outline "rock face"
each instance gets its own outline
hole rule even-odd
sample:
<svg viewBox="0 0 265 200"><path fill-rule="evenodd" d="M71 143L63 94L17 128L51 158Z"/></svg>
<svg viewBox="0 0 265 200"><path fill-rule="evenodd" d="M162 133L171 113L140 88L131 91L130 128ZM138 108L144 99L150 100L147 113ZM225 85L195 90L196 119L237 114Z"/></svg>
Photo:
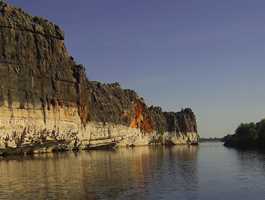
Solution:
<svg viewBox="0 0 265 200"><path fill-rule="evenodd" d="M20 9L0 2L0 126L0 148L4 149L13 148L28 148L34 151L44 144L51 143L56 143L57 148L64 146L75 148L84 148L91 143L106 140L116 141L120 145L137 145L146 144L162 135L164 143L170 140L174 143L197 143L198 138L195 115L189 108L177 113L163 111L157 107L148 107L144 102L134 91L122 89L118 83L106 84L90 81L86 77L85 68L81 65L77 65L67 51L64 44L64 34L58 26L44 19L37 17L32 17Z"/></svg>

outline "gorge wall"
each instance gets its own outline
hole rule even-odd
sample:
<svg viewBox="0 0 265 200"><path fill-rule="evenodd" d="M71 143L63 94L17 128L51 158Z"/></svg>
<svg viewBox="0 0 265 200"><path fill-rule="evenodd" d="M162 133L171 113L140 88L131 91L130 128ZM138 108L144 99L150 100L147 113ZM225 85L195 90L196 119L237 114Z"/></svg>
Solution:
<svg viewBox="0 0 265 200"><path fill-rule="evenodd" d="M185 109L179 112L163 112L161 108L146 105L143 99L132 90L122 89L118 83L106 84L90 81L86 77L85 68L81 65L76 64L74 60L67 51L64 44L64 34L58 26L44 19L37 17L32 17L20 9L0 2L0 133L0 149L29 147L54 142L57 146L63 144L70 148L83 148L92 143L97 143L101 141L114 141L121 145L144 145L160 138L163 143L171 142L175 144L198 143L198 137L195 116L191 109Z"/></svg>

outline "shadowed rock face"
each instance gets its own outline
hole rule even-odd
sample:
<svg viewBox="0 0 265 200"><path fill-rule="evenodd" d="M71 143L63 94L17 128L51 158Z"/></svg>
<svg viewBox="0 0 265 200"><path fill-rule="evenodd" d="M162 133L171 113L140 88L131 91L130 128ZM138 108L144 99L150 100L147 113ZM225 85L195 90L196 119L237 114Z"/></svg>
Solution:
<svg viewBox="0 0 265 200"><path fill-rule="evenodd" d="M85 68L81 65L77 65L67 51L64 44L64 34L58 26L44 19L37 17L32 17L20 9L8 5L0 2L0 123L0 147L18 147L28 144L42 143L48 140L74 142L75 146L83 143L87 140L108 137L135 137L167 132L184 134L197 132L195 115L189 108L177 113L163 111L157 107L148 107L144 102L134 91L122 89L118 83L108 84L102 84L98 82L90 81L86 78Z"/></svg>
<svg viewBox="0 0 265 200"><path fill-rule="evenodd" d="M12 113L18 110L31 110L38 109L42 110L44 120L46 120L45 107L49 110L53 107L62 106L76 106L78 96L78 81L74 74L75 63L72 61L65 48L63 39L64 39L62 31L55 25L47 21L40 18L30 16L20 10L6 5L2 3L0 10L1 15L0 20L0 65L1 87L1 105L9 108Z"/></svg>
<svg viewBox="0 0 265 200"><path fill-rule="evenodd" d="M118 83L108 84L102 84L98 82L93 82L89 81L88 84L88 88L90 100L89 106L90 114L90 120L95 121L106 122L110 122L118 124L122 124L128 126L132 128L140 128L143 132L150 133L154 131L163 133L167 131L170 132L181 132L185 133L189 132L193 132L197 133L196 117L195 116L191 109L187 108L179 112L163 112L161 108L153 106L149 107L144 103L143 99L139 97L134 91L122 89Z"/></svg>
<svg viewBox="0 0 265 200"><path fill-rule="evenodd" d="M145 132L149 133L154 131L155 129L154 125L151 121L147 106L145 104L142 98L138 97L138 95L134 91L126 89L126 90L122 89L118 83L108 84L102 84L98 82L88 82L88 88L90 100L89 107L90 113L90 120L94 121L105 122L110 122L116 124L122 124L129 127L134 128L138 128Z"/></svg>

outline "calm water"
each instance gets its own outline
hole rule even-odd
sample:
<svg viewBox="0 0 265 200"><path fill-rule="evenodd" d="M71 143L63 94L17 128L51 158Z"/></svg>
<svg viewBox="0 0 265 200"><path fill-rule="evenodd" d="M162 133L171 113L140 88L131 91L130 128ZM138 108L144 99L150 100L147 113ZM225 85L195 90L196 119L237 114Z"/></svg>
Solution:
<svg viewBox="0 0 265 200"><path fill-rule="evenodd" d="M122 149L111 152L84 152L76 154L72 153L58 154L50 154L29 158L12 158L0 160L0 199L75 199L133 199L137 200L144 199L181 199L199 200L249 199L253 200L260 199L265 199L265 154L254 152L242 152L223 147L221 143L205 143L197 147L189 147L185 146L169 148L157 147L145 147L130 149Z"/></svg>

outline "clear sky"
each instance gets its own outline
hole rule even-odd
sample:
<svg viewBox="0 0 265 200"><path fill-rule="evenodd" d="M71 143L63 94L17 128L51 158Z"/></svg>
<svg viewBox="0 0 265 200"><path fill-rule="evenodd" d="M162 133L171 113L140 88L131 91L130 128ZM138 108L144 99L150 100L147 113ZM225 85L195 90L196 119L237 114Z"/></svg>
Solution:
<svg viewBox="0 0 265 200"><path fill-rule="evenodd" d="M259 0L71 0L9 0L9 2L24 9L32 14L45 17L61 26L65 30L67 48L76 61L85 65L89 79L110 82L119 81L123 87L133 89L143 96L148 104L160 105L164 110L172 110L177 111L184 107L191 107L197 115L199 130L202 137L209 137L222 136L232 132L240 122L257 121L265 116L265 0Z"/></svg>

